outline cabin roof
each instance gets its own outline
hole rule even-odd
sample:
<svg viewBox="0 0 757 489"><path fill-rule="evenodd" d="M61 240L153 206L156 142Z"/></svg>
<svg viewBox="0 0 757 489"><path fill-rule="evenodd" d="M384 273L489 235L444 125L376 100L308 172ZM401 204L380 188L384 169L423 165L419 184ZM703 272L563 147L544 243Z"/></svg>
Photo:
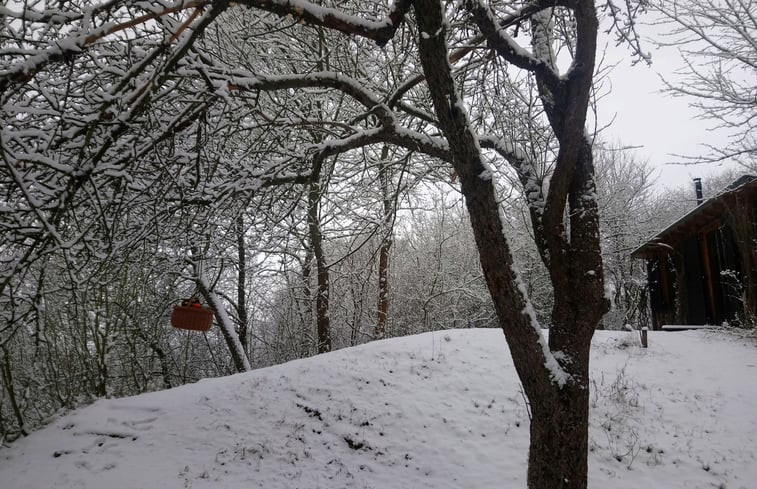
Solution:
<svg viewBox="0 0 757 489"><path fill-rule="evenodd" d="M717 194L706 200L676 221L649 239L630 254L635 258L649 258L656 256L668 254L681 239L696 233L709 231L720 226L724 214L735 199L736 195L745 192L757 192L757 176L751 175L743 175Z"/></svg>

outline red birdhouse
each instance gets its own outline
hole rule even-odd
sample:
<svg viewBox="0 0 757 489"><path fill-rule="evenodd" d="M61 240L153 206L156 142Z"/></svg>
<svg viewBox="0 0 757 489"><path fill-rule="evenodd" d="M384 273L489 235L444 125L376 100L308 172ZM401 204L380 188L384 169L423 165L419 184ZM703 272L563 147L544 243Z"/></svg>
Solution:
<svg viewBox="0 0 757 489"><path fill-rule="evenodd" d="M198 298L194 298L183 301L181 305L174 307L171 318L171 324L174 328L205 332L212 327L213 313L211 309L203 307Z"/></svg>

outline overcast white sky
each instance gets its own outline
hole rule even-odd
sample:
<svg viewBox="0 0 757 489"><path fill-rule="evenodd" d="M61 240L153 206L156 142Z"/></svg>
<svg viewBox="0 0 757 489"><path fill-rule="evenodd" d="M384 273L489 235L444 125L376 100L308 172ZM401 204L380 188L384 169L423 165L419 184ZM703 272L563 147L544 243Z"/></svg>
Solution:
<svg viewBox="0 0 757 489"><path fill-rule="evenodd" d="M658 185L672 187L690 185L693 177L702 177L705 185L709 174L721 172L728 165L680 165L668 164L673 161L681 161L670 154L681 154L694 155L706 152L702 144L723 146L728 137L723 131L713 130L714 122L697 119L697 112L688 106L689 99L658 93L663 85L658 73L662 73L668 79L675 79L674 71L684 65L678 53L674 48L655 49L650 42L644 47L652 53L652 66L642 63L632 66L630 51L624 48L615 48L613 41L605 36L602 42L609 42L606 58L607 64L619 63L610 76L613 92L600 102L599 119L607 124L615 115L615 122L605 133L606 138L619 140L625 144L644 147L636 151L641 157L645 157L658 169L659 175Z"/></svg>

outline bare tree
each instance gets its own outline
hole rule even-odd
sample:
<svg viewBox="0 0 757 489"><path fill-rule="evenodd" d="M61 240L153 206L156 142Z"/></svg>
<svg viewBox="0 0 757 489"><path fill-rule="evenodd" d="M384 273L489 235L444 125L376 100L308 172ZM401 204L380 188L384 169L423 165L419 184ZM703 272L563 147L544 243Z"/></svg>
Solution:
<svg viewBox="0 0 757 489"><path fill-rule="evenodd" d="M714 122L715 126L727 130L730 134L730 142L727 147L709 147L709 154L702 156L687 156L692 162L734 160L750 170L757 168L757 97L754 87L757 76L757 3L753 0L685 0L667 1L652 1L653 9L663 16L659 24L669 31L657 41L662 45L678 47L684 62L676 76L665 80L665 88L671 95L689 98L691 106L698 110L700 117Z"/></svg>
<svg viewBox="0 0 757 489"><path fill-rule="evenodd" d="M34 315L37 289L25 290L32 265L48 255L77 253L93 261L136 245L138 235L166 233L159 218L193 212L200 222L174 228L189 234L222 218L233 226L240 204L276 185L310 183L309 211L318 210L313 190L326 191L315 163L336 160L364 146L389 144L420 155L434 169L452 166L464 197L483 275L532 412L527 486L535 489L587 487L589 352L594 330L609 304L605 301L597 199L591 141L585 127L595 66L598 24L595 3L589 0L507 2L416 0L397 0L386 13L381 2L317 2L278 0L241 0L237 2L197 0L189 2L109 2L93 6L83 1L51 6L30 2L19 12L3 9L8 19L2 33L14 44L1 55L0 100L6 121L1 138L3 202L23 203L14 211L0 213L0 229L11 237L2 252L11 270L0 277L0 299L8 304L21 297L23 304L3 312L2 332L11 331L21 315ZM554 296L548 341L544 336L506 238L494 168L482 147L512 168L526 200L535 246L548 272ZM481 105L482 88L493 86L517 70L536 84L543 138L527 142L487 122L510 115L507 104ZM238 38L260 37L262 43L255 60L234 64L201 36L247 6L257 12L257 21ZM315 27L321 32L343 32L354 53L352 63L318 67L311 62L330 54L287 50L292 40ZM140 204L143 232L133 236L111 223L124 212L124 200ZM396 40L411 49L402 67L378 48ZM373 80L363 66L392 67L394 76ZM316 96L324 111L306 112L307 100ZM530 143L550 149L538 153L549 165L527 150ZM202 144L186 144L191 134L209 138ZM214 121L217 131L202 133L205 121ZM173 185L161 187L160 174L167 174ZM263 141L258 147L247 144L255 135ZM557 59L569 59L570 66L561 70ZM315 126L323 138L310 137ZM515 41L520 32L528 45Z"/></svg>
<svg viewBox="0 0 757 489"><path fill-rule="evenodd" d="M612 310L604 317L603 326L608 329L624 327L628 324L643 327L646 313L646 269L644 261L631 258L630 253L656 232L669 223L664 216L652 213L653 185L652 169L646 160L639 160L633 149L616 143L599 143L595 147L595 156L597 163L597 182L601 219L606 288L611 296Z"/></svg>
<svg viewBox="0 0 757 489"><path fill-rule="evenodd" d="M462 198L455 194L450 195L446 185L439 184L437 188L427 186L422 193L412 200L401 220L401 231L395 241L392 274L393 292L393 308L388 331L393 335L408 335L433 330L466 327L497 327L497 322L478 260L478 256Z"/></svg>

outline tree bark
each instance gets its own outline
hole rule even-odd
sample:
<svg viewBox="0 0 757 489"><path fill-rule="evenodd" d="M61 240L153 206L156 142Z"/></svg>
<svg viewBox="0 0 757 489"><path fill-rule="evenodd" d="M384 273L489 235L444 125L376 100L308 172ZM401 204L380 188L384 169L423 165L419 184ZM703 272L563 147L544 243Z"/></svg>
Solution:
<svg viewBox="0 0 757 489"><path fill-rule="evenodd" d="M20 435L27 436L28 434L25 428L25 422L23 414L16 397L16 393L13 386L12 370L10 360L10 354L4 345L0 345L0 350L3 354L2 358L3 362L0 366L0 376L3 380L2 384L4 385L9 398L13 413L16 419L18 426L18 432Z"/></svg>
<svg viewBox="0 0 757 489"><path fill-rule="evenodd" d="M532 489L574 489L585 488L587 483L588 421L589 391L588 386L581 386L577 384L570 384L547 398L531 399L531 408L532 418L530 426L530 441L528 463L528 487Z"/></svg>
<svg viewBox="0 0 757 489"><path fill-rule="evenodd" d="M449 143L470 218L484 276L532 412L528 478L528 487L532 489L584 489L587 484L589 353L593 332L606 307L603 292L602 264L599 243L598 213L590 143L583 132L594 58L596 19L593 9L587 2L579 2L576 11L580 49L577 53L580 62L569 76L559 79L550 66L550 59L538 60L535 70L547 114L560 144L560 148L544 206L534 223L534 230L542 258L549 271L555 297L548 346L544 341L523 284L514 268L509 246L505 237L491 172L483 161L476 136L472 130L449 65L442 6L437 0L415 0L420 36L420 57L439 123ZM493 24L485 11L478 11L480 24ZM503 57L519 58L521 54L512 50ZM544 35L549 35L549 26L542 25ZM492 36L498 36L497 29L492 29Z"/></svg>
<svg viewBox="0 0 757 489"><path fill-rule="evenodd" d="M245 353L249 359L248 322L248 318L246 288L246 251L244 231L244 217L241 213L237 218L236 224L237 240L238 264L237 289L237 305L236 305L238 321L238 333L239 339Z"/></svg>
<svg viewBox="0 0 757 489"><path fill-rule="evenodd" d="M316 292L316 317L317 353L323 353L331 351L331 343L329 309L329 273L323 248L322 236L320 228L319 212L321 193L319 180L320 172L314 170L312 179L309 185L308 198L308 222L311 247L315 261L317 285ZM320 161L314 165L320 170ZM321 160L317 156L316 160Z"/></svg>
<svg viewBox="0 0 757 489"><path fill-rule="evenodd" d="M383 210L383 226L384 236L379 251L378 286L378 313L377 324L374 333L374 338L379 339L384 338L386 334L386 327L388 319L389 301L389 275L390 267L389 262L393 233L392 227L393 215L393 208L390 196L390 178L386 160L388 156L388 146L384 146L382 149L379 171L379 182L381 187Z"/></svg>
<svg viewBox="0 0 757 489"><path fill-rule="evenodd" d="M223 303L217 295L211 289L204 277L200 276L196 281L201 294L209 306L214 312L218 324L221 332L227 344L233 362L235 367L238 372L246 372L252 370L251 366L236 332L231 319L227 313Z"/></svg>

